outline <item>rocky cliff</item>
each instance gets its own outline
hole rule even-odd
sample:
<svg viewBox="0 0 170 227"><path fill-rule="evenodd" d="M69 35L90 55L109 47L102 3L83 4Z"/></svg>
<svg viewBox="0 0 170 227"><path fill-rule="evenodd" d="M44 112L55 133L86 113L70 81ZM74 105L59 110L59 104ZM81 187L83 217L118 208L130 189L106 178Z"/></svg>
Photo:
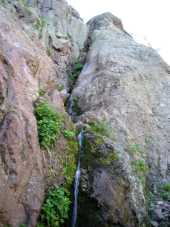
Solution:
<svg viewBox="0 0 170 227"><path fill-rule="evenodd" d="M61 85L58 78L63 76L62 72L59 68L65 69L66 74L67 62L60 60L53 62L47 54L48 50L42 37L39 37L39 33L43 33L44 26L43 19L36 11L34 21L28 21L27 18L27 12L29 20L33 19L34 13L33 8L25 3L18 1L5 1L1 3L0 12L1 21L0 22L0 88L0 118L1 122L0 139L0 226L19 226L23 224L25 226L35 226L44 197L45 190L52 186L56 186L63 185L66 181L69 185L74 177L77 146L75 135L68 139L67 132L74 132L74 127L69 117L65 112L63 95L61 93ZM67 59L69 56L68 51L64 52L64 48L67 50L69 44L71 49L71 41L67 39L67 43L63 45L63 49L56 49L54 54L59 54ZM46 147L53 135L49 132L54 129L59 134L55 144L51 147ZM72 9L68 7L65 2L56 1L64 11L66 5L70 13L69 16L72 17ZM54 116L54 110L56 114L56 122L57 129L50 125L50 116ZM35 113L39 116L41 121L37 122L35 117ZM36 106L40 107L40 103L44 109L36 108ZM42 121L45 127L41 126ZM61 20L66 19L61 16ZM51 111L51 115L47 114ZM43 135L46 136L45 140Z"/></svg>
<svg viewBox="0 0 170 227"><path fill-rule="evenodd" d="M71 214L71 195L78 154L78 147L76 139L76 135L81 128L84 134L83 147L84 152L81 158L81 178L78 202L78 214L77 227L168 227L170 223L170 155L169 151L170 117L170 68L153 49L136 43L133 39L124 29L121 21L109 12L93 18L85 25L77 12L63 0L18 1L0 0L0 7L0 152L0 226L10 226L17 227L21 226L38 227L47 226L56 227L69 225L69 218Z"/></svg>
<svg viewBox="0 0 170 227"><path fill-rule="evenodd" d="M163 213L168 213L167 207L169 207L168 201L163 202L160 193L162 185L169 185L169 166L170 162L169 145L169 141L170 125L169 121L170 97L170 81L169 68L167 65L153 49L137 44L129 34L125 32L120 20L109 13L107 13L96 17L88 22L89 31L88 38L88 50L86 62L72 93L72 100L76 100L76 104L79 109L79 113L75 120L80 121L91 126L85 130L86 139L85 144L85 158L83 162L83 172L80 199L80 222L79 226L87 226L145 226L147 222L148 211L156 203L163 205L157 209L158 221L163 218ZM83 211L84 203L91 211L87 210L87 213ZM96 210L95 215L91 214L95 206ZM165 226L170 225L164 222L161 226Z"/></svg>

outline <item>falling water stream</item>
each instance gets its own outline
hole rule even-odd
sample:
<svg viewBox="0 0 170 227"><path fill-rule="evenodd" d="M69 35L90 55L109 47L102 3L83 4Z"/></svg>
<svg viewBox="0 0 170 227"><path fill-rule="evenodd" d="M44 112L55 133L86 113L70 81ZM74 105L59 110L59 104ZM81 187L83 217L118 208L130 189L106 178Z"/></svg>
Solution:
<svg viewBox="0 0 170 227"><path fill-rule="evenodd" d="M76 227L77 217L78 201L79 186L81 173L81 156L83 152L83 141L84 137L83 135L83 131L82 129L78 136L79 148L79 156L77 168L75 176L74 187L74 198L73 207L72 220L71 227Z"/></svg>

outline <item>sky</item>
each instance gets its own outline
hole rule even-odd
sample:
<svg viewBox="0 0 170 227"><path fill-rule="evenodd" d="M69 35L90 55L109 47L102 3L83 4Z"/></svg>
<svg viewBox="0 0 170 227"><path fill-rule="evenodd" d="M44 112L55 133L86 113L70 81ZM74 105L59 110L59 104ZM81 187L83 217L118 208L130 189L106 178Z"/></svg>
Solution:
<svg viewBox="0 0 170 227"><path fill-rule="evenodd" d="M78 10L78 11L85 22L94 16L106 12L110 12L121 19L123 23L125 30L133 36L135 40L146 45L148 45L156 49L166 62L170 65L170 0L67 0L69 4L71 4L74 8Z"/></svg>

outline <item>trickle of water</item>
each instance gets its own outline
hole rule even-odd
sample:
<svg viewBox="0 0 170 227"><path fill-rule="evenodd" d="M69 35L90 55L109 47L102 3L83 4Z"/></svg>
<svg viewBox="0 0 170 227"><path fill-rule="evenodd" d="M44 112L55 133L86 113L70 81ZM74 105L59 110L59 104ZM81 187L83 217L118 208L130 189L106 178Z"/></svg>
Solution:
<svg viewBox="0 0 170 227"><path fill-rule="evenodd" d="M73 205L72 222L71 227L76 227L77 217L78 200L79 187L81 172L81 160L80 162L81 155L83 152L83 131L82 129L79 135L78 134L79 150L80 148L79 152L79 156L77 168L75 176L74 187L74 200Z"/></svg>

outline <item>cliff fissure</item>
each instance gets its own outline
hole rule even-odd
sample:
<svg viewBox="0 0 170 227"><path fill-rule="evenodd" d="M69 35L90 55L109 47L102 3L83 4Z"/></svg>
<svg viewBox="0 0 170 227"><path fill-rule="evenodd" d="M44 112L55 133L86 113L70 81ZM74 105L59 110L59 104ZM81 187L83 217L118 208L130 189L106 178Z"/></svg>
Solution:
<svg viewBox="0 0 170 227"><path fill-rule="evenodd" d="M53 227L69 226L71 221L71 206L74 210L76 202L76 220L73 226L80 227L168 227L170 222L170 176L169 168L170 164L169 145L170 123L170 86L169 67L152 48L136 43L130 35L124 30L121 20L109 13L105 13L91 19L86 26L77 12L63 0L17 1L6 0L0 2L0 122L0 226L7 226L17 227L21 226L36 227L48 226ZM76 175L76 169L79 149L76 136L83 130L83 154L81 154L81 166L79 161ZM77 176L75 183L76 197L73 204L73 185L75 176Z"/></svg>

